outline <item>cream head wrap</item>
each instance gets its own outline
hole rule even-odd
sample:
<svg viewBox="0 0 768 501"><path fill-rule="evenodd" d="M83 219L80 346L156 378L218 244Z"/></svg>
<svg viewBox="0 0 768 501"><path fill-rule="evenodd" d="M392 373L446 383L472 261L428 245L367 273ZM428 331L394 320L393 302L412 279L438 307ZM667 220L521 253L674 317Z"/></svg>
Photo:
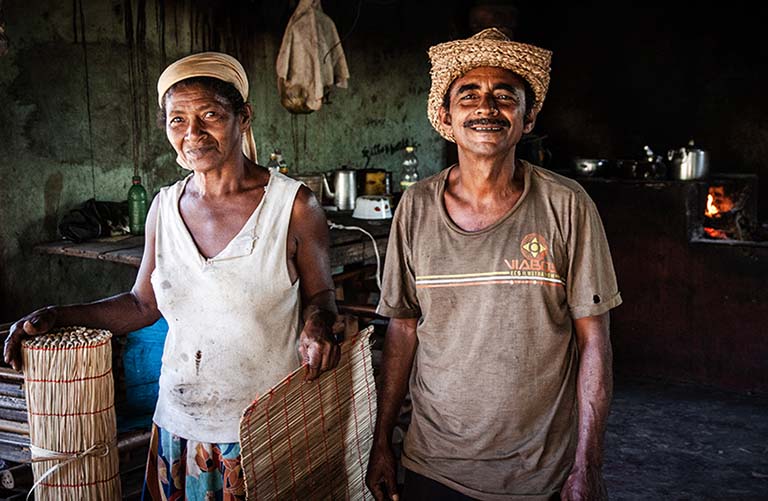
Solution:
<svg viewBox="0 0 768 501"><path fill-rule="evenodd" d="M214 52L205 52L188 56L174 62L165 69L158 80L157 86L159 107L163 107L163 98L168 90L177 83L188 78L199 77L212 77L232 84L239 91L245 102L247 102L249 86L244 68L236 59L226 54ZM257 163L257 154L252 130L250 128L243 134L242 151L247 158ZM177 162L183 167L189 169L183 162L181 158L177 156Z"/></svg>
<svg viewBox="0 0 768 501"><path fill-rule="evenodd" d="M480 67L498 67L510 70L526 80L534 93L534 102L531 109L534 114L538 113L543 105L550 79L551 51L530 45L512 41L497 28L488 28L467 39L447 42L431 47L428 52L432 64L431 73L432 83L428 100L428 117L434 128L448 141L455 142L452 130L440 123L438 112L443 103L445 94L454 80L471 70Z"/></svg>

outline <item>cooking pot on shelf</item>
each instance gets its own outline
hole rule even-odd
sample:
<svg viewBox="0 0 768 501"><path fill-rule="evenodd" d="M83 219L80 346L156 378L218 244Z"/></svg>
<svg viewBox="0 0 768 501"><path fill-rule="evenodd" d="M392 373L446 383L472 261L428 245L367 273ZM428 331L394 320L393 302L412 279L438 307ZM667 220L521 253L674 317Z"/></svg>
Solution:
<svg viewBox="0 0 768 501"><path fill-rule="evenodd" d="M598 177L606 175L609 172L611 163L605 159L597 159L575 158L573 161L573 170L577 176L584 177Z"/></svg>
<svg viewBox="0 0 768 501"><path fill-rule="evenodd" d="M656 155L649 145L643 147L646 156L642 160L635 162L634 170L631 177L638 179L654 180L661 179L666 179L667 175L667 167L661 155Z"/></svg>
<svg viewBox="0 0 768 501"><path fill-rule="evenodd" d="M707 151L694 147L694 143L691 139L688 146L677 149L669 150L667 155L670 165L670 178L678 180L688 180L704 178L708 176L709 172L709 155Z"/></svg>

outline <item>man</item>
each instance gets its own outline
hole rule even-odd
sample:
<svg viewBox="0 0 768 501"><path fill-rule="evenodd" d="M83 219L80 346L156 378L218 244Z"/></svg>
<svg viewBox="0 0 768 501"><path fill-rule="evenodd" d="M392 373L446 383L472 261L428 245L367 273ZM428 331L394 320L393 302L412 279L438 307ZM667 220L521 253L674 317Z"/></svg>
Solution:
<svg viewBox="0 0 768 501"><path fill-rule="evenodd" d="M608 311L621 303L603 227L593 202L577 183L515 158L515 148L523 133L531 132L548 89L551 52L512 41L496 29L487 29L470 38L438 45L430 49L432 85L428 106L430 121L443 138L457 143L459 163L406 190L393 221L379 312L391 318L385 341L377 425L366 480L377 499L396 499L395 463L390 438L409 380L413 411L401 461L406 470L404 499L553 499L598 499L606 497L601 474L603 437L612 391Z"/></svg>

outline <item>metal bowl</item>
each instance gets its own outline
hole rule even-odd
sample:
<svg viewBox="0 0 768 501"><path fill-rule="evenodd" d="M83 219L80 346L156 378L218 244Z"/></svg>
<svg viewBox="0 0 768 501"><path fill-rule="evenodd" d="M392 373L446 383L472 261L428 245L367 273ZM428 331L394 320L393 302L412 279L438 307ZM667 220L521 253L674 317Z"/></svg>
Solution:
<svg viewBox="0 0 768 501"><path fill-rule="evenodd" d="M573 162L573 169L576 175L586 177L601 176L606 174L609 170L610 162L605 159L594 159L576 158Z"/></svg>

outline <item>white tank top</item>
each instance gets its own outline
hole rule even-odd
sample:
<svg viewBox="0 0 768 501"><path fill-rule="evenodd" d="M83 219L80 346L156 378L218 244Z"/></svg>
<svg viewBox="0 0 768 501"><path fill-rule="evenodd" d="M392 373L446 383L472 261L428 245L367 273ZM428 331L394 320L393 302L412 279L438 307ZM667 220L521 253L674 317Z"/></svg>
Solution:
<svg viewBox="0 0 768 501"><path fill-rule="evenodd" d="M186 439L212 443L238 442L239 419L242 412L258 394L267 390L299 366L296 344L299 326L300 306L299 281L291 285L286 260L287 235L294 200L301 183L274 172L270 177L264 196L241 230L217 256L206 260L200 253L179 213L179 200L191 175L158 193L155 259L156 266L151 278L159 310L167 321L169 328L163 352L158 401L153 421L159 426Z"/></svg>

